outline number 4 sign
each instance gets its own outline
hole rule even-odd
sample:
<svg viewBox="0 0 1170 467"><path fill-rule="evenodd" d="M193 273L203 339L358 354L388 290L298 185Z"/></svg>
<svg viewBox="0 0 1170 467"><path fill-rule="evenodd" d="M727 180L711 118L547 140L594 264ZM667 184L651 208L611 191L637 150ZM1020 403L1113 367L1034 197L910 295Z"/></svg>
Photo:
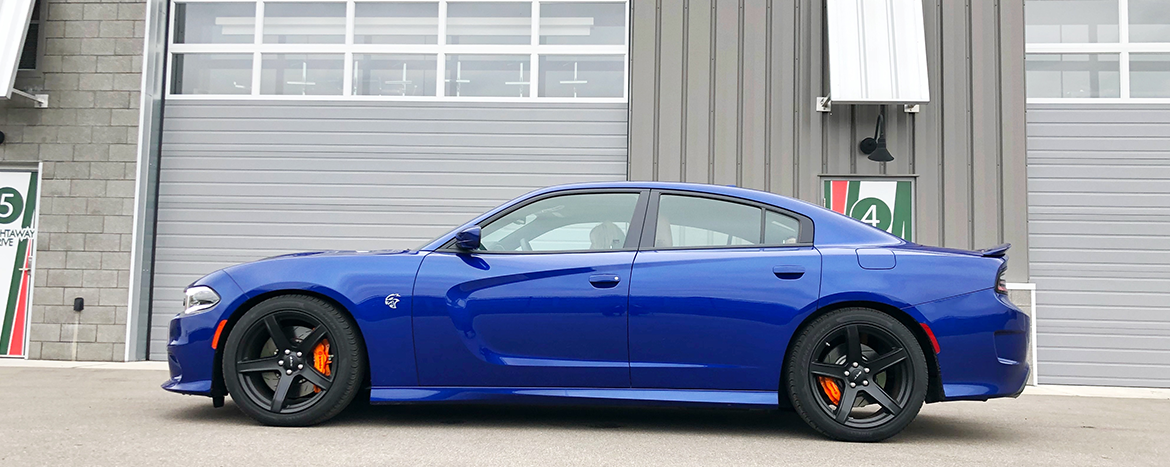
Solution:
<svg viewBox="0 0 1170 467"><path fill-rule="evenodd" d="M852 217L881 230L891 233L908 241L913 241L914 179L896 179L884 178L825 179L823 185L823 206L837 212Z"/></svg>
<svg viewBox="0 0 1170 467"><path fill-rule="evenodd" d="M31 271L35 249L37 185L37 172L0 170L0 270L9 272L0 276L0 356L24 356L26 352L27 328L27 311L31 296L32 276Z"/></svg>

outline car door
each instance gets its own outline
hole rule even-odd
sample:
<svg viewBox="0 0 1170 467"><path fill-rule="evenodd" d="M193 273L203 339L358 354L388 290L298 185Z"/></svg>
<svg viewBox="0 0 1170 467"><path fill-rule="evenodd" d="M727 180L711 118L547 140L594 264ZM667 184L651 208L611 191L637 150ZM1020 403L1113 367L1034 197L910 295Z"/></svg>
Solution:
<svg viewBox="0 0 1170 467"><path fill-rule="evenodd" d="M423 261L416 279L413 324L420 385L429 386L526 387L629 387L627 316L630 269L637 249L649 191L635 189L559 192L535 199L481 223L481 248L465 252L449 246L429 254Z"/></svg>
<svg viewBox="0 0 1170 467"><path fill-rule="evenodd" d="M812 223L805 216L733 198L704 196L690 192L654 192L651 198L641 247L633 266L630 295L630 342L631 380L633 387L747 390L776 390L787 343L796 316L815 308L819 293L821 255L812 245Z"/></svg>

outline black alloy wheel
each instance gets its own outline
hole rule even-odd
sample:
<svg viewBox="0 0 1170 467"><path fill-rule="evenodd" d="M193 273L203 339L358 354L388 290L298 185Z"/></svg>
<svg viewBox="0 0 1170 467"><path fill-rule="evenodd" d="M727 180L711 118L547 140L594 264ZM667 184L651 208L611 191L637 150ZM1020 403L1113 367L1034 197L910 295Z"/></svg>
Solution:
<svg viewBox="0 0 1170 467"><path fill-rule="evenodd" d="M914 336L903 324L887 314L865 308L850 308L831 312L810 323L798 337L788 361L786 379L788 394L796 410L809 425L823 434L839 440L869 442L884 440L898 433L914 419L925 400L928 378L925 355Z"/></svg>
<svg viewBox="0 0 1170 467"><path fill-rule="evenodd" d="M365 353L353 323L332 305L314 297L299 295L286 295L267 300L250 309L233 328L224 347L223 370L225 382L232 399L247 415L264 424L282 426L308 426L332 418L352 401L363 378Z"/></svg>

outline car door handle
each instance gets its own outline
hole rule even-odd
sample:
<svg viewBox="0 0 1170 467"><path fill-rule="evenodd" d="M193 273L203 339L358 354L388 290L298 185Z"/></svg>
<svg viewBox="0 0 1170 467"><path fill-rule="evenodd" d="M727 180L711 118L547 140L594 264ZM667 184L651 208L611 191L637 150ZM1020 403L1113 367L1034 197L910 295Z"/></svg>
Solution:
<svg viewBox="0 0 1170 467"><path fill-rule="evenodd" d="M616 286L621 280L619 276L614 274L594 274L589 277L590 284L597 288L608 288Z"/></svg>
<svg viewBox="0 0 1170 467"><path fill-rule="evenodd" d="M776 276L781 279L797 279L803 276L806 270L802 266L794 265L780 265L774 267L773 271Z"/></svg>

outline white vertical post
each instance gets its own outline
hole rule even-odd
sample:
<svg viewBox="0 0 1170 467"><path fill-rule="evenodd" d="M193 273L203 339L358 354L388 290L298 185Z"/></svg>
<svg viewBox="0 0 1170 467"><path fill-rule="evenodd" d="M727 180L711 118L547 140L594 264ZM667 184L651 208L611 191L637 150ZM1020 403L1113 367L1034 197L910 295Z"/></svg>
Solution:
<svg viewBox="0 0 1170 467"><path fill-rule="evenodd" d="M252 80L252 84L251 95L260 95L261 77L261 68L262 56L260 52L253 52ZM261 0L256 3L256 13L254 29L254 44L258 46L263 43L263 23L265 2Z"/></svg>
<svg viewBox="0 0 1170 467"><path fill-rule="evenodd" d="M1128 0L1119 0L1119 41L1123 50L1119 55L1119 66L1120 92L1119 97L1123 99L1130 99L1130 70L1129 35Z"/></svg>
<svg viewBox="0 0 1170 467"><path fill-rule="evenodd" d="M444 0L439 1L437 40L440 52L437 55L436 97L441 97L445 96L445 73L446 55L443 51L443 47L446 43L447 15L447 2Z"/></svg>
<svg viewBox="0 0 1170 467"><path fill-rule="evenodd" d="M348 0L346 5L345 42L347 50L344 55L343 70L343 96L349 96L353 95L353 82L354 74L352 45L354 44L355 24L355 12L356 6L354 0Z"/></svg>

